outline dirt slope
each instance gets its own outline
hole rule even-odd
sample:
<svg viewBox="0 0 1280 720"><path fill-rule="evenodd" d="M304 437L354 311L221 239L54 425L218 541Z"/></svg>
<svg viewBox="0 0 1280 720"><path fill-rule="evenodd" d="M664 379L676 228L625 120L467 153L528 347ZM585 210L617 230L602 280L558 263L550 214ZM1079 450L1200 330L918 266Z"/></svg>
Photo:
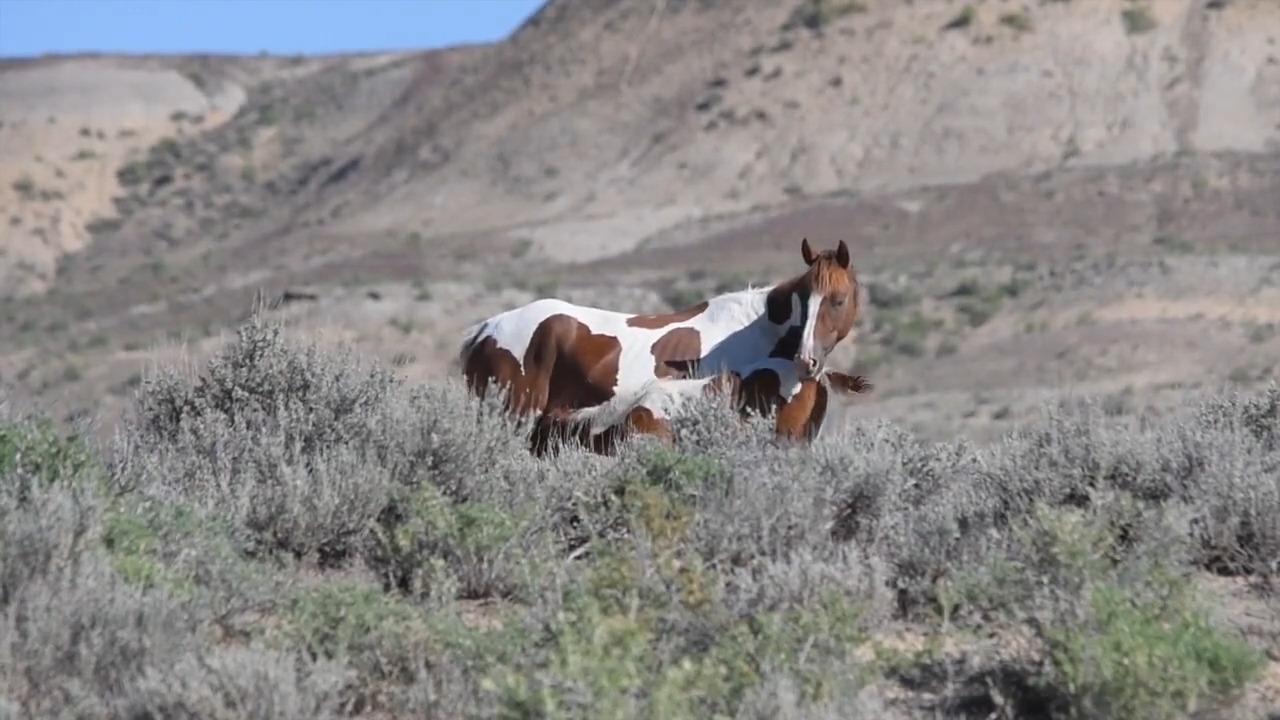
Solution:
<svg viewBox="0 0 1280 720"><path fill-rule="evenodd" d="M1200 382L1256 382L1275 375L1276 320L1262 311L1280 244L1280 5L1264 0L1049 1L749 0L554 0L504 43L438 52L313 58L62 58L0 65L0 382L71 409L111 411L134 384L153 343L186 337L195 353L246 314L259 290L304 327L361 343L422 378L447 372L456 331L483 314L547 293L636 310L662 307L750 280L772 280L797 270L799 237L825 244L848 238L872 293L858 348L844 353L879 378L877 397L856 411L907 419L937 433L994 431L1067 386L1158 399ZM1175 363L1163 351L1172 343L1187 344Z"/></svg>

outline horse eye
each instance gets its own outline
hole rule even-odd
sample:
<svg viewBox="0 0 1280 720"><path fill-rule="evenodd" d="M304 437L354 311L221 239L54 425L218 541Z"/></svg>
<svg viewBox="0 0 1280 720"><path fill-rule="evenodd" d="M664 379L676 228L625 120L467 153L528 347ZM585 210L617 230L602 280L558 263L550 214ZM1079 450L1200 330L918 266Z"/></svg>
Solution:
<svg viewBox="0 0 1280 720"><path fill-rule="evenodd" d="M832 298L831 303L833 307L838 308L842 307L845 303L845 298L843 297Z"/></svg>

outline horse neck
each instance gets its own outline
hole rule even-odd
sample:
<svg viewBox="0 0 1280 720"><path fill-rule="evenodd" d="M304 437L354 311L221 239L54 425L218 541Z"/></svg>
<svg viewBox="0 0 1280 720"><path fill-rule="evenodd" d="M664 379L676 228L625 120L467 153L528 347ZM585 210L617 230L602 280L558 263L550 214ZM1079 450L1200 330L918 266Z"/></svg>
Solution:
<svg viewBox="0 0 1280 720"><path fill-rule="evenodd" d="M767 295L773 286L761 288L754 288L722 294L709 300L706 315L708 324L716 329L723 328L727 335L753 325L762 319L767 319Z"/></svg>
<svg viewBox="0 0 1280 720"><path fill-rule="evenodd" d="M704 348L704 374L717 372L722 368L736 369L767 355L787 329L774 324L769 320L767 310L767 294L776 286L768 286L723 294L711 299L705 316L706 326L699 329L714 341Z"/></svg>

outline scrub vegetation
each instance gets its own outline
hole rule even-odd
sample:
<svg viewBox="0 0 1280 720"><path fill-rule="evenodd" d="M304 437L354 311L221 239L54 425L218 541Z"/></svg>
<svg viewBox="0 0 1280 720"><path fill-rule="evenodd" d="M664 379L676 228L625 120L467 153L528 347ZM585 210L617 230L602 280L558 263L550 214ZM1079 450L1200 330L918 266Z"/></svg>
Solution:
<svg viewBox="0 0 1280 720"><path fill-rule="evenodd" d="M255 317L198 374L161 370L142 378L128 422L101 448L16 410L0 419L0 714L20 717L381 718L1029 717L1164 718L1233 707L1267 668L1268 638L1235 627L1206 583L1262 584L1280 571L1280 390L1207 397L1162 417L1117 416L1088 401L1059 405L994 444L924 443L889 423L852 425L804 448L778 444L761 421L742 422L710 399L677 419L674 447L636 440L613 459L567 450L544 460L528 456L521 426L452 382L412 387L384 366L294 339L280 327Z"/></svg>

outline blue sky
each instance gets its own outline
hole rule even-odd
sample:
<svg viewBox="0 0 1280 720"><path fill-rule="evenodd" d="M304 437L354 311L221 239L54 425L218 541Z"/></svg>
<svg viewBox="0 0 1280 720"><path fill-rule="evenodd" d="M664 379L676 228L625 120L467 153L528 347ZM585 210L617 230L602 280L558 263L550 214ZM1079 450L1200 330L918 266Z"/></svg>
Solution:
<svg viewBox="0 0 1280 720"><path fill-rule="evenodd" d="M31 56L49 53L100 52L125 53L214 53L255 54L262 51L285 55L378 50L423 49L497 40L506 36L543 4L543 0L0 0L0 57Z"/></svg>

